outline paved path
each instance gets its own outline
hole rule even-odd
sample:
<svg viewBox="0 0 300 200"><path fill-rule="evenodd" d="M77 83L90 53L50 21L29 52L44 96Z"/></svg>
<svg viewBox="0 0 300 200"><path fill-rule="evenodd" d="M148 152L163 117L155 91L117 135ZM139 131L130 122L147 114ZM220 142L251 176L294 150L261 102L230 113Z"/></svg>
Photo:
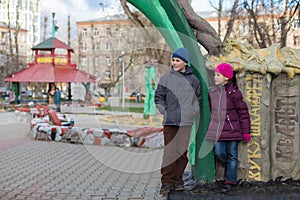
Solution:
<svg viewBox="0 0 300 200"><path fill-rule="evenodd" d="M108 146L81 145L58 142L53 142L37 141L31 140L27 134L29 129L28 124L25 117L16 117L13 112L0 112L0 200L19 199L49 199L53 200L58 199L80 199L84 200L89 199L147 199L151 200L156 199L164 199L159 193L160 183L160 175L159 168L161 160L161 149L157 150L140 148L123 148ZM75 115L77 124L89 127L93 125L105 127L105 124L99 124L92 122L98 120L92 115L84 115Z"/></svg>

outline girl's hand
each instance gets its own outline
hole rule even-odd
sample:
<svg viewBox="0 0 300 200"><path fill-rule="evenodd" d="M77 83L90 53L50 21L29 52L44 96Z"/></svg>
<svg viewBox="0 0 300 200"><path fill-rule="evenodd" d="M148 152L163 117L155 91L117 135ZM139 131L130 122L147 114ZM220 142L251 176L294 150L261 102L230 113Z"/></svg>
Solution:
<svg viewBox="0 0 300 200"><path fill-rule="evenodd" d="M250 142L251 138L251 135L249 134L243 134L243 141L246 143Z"/></svg>

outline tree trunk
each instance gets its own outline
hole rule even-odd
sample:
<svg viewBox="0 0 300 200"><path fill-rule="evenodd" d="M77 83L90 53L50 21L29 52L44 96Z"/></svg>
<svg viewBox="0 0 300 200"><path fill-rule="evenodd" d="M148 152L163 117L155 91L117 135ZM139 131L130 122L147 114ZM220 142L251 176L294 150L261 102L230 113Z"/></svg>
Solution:
<svg viewBox="0 0 300 200"><path fill-rule="evenodd" d="M19 53L18 36L20 27L19 24L19 1L17 1L16 10L16 19L15 24L16 24L14 37L15 43L15 56L14 54L15 59L15 63L14 70L18 71L19 69L20 71L19 57Z"/></svg>
<svg viewBox="0 0 300 200"><path fill-rule="evenodd" d="M218 14L218 32L219 38L221 35L221 21L223 8L222 5L223 5L223 1L221 0L219 0L219 5L217 10Z"/></svg>
<svg viewBox="0 0 300 200"><path fill-rule="evenodd" d="M212 26L204 19L196 14L190 4L190 0L177 0L178 4L179 4L191 27L191 28L195 30L196 34L195 34L198 42L207 50L209 55L219 56L221 54L222 48L222 42L219 36ZM145 26L142 21L139 20L135 14L131 12L126 4L126 0L120 0L122 6L125 12L128 17L136 26L141 28L145 28ZM147 35L147 31L144 30L146 35Z"/></svg>
<svg viewBox="0 0 300 200"><path fill-rule="evenodd" d="M11 66L13 62L13 52L12 35L11 27L10 14L10 7L9 3L7 3L8 17L8 27L9 27L8 31L9 47L8 63L6 67L6 74L10 74L12 73L12 69Z"/></svg>
<svg viewBox="0 0 300 200"><path fill-rule="evenodd" d="M177 0L178 4L182 7L182 10L184 14L192 29L194 29L196 33L196 37L198 42L207 50L209 55L219 56L221 54L222 50L222 42L219 36L212 26L204 19L195 13L188 0Z"/></svg>
<svg viewBox="0 0 300 200"><path fill-rule="evenodd" d="M235 0L234 3L233 7L232 7L230 19L228 23L227 31L224 38L223 43L224 44L229 37L233 29L234 23L236 16L238 4L239 0Z"/></svg>

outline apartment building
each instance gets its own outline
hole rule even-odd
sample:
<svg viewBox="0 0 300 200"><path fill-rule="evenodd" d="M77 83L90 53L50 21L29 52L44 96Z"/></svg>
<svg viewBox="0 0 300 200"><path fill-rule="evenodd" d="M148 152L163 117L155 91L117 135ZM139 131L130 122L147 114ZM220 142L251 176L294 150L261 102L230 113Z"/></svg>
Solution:
<svg viewBox="0 0 300 200"><path fill-rule="evenodd" d="M243 17L239 17L235 19L234 26L230 37L246 43L249 43L254 40L254 36L249 27L249 21ZM273 19L271 15L262 15L258 19L258 23L261 28L262 32L269 30L268 35L272 35L271 29L272 27L272 19L275 23L274 26L276 38L276 43L280 44L280 30L281 32L280 18L281 14L275 15ZM291 24L292 26L290 30L287 35L286 46L293 48L300 48L300 20L296 14L296 17L291 20ZM206 11L197 13L202 17L216 30L218 30L218 19L216 11ZM222 17L220 21L221 26L220 29L221 31L220 36L222 40L225 35L227 30L227 24L230 19L228 15L227 17ZM260 48L254 44L256 43L253 42L255 48ZM269 28L263 28L267 26Z"/></svg>
<svg viewBox="0 0 300 200"><path fill-rule="evenodd" d="M78 55L79 59L78 66L79 69L94 75L98 78L98 87L108 89L112 89L120 84L123 76L125 80L125 88L126 92L142 89L144 86L144 81L145 63L147 59L143 54L145 46L149 46L145 43L149 42L141 30L135 27L133 23L129 20L125 14L119 14L86 21L77 22L78 32L78 40L79 44ZM154 36L158 34L156 29L154 28L149 32ZM124 67L127 69L124 77ZM158 36L162 41L162 36Z"/></svg>
<svg viewBox="0 0 300 200"><path fill-rule="evenodd" d="M30 49L35 45L40 42L40 0L2 0L0 3L0 21L12 27L19 27L23 30L27 30L26 39L27 43L26 48L27 53L28 51L27 58L27 62L31 60L32 56L33 56Z"/></svg>
<svg viewBox="0 0 300 200"><path fill-rule="evenodd" d="M154 41L142 34L143 31L136 28L126 15L122 14L119 15L108 16L91 20L77 22L78 32L78 41L79 45L78 54L78 67L79 69L94 75L98 78L98 87L104 88L115 87L119 82L122 79L123 67L132 64L132 70L126 71L125 81L125 85L128 91L132 91L136 89L134 85L140 85L139 88L143 88L145 62L147 60L144 56L144 52L140 51L137 59L132 63L133 56L129 56L133 52L146 46L149 47L149 43L158 44L152 48L162 49L166 48L165 42L161 35L154 32L151 35L157 34ZM253 35L249 29L249 25L243 18L237 18L231 36L233 38L247 43L252 39L253 41ZM288 35L287 46L294 48L299 48L300 35L299 28L299 20L295 19L293 20L294 25ZM202 12L198 14L211 24L218 31L218 18L215 12ZM221 20L221 39L226 34L229 17L223 17ZM262 25L270 23L270 16L264 16L259 21ZM136 61L138 58L140 62L144 64L137 64ZM278 43L279 41L279 35L276 35ZM135 65L144 66L139 68ZM204 50L202 54L207 54Z"/></svg>
<svg viewBox="0 0 300 200"><path fill-rule="evenodd" d="M2 22L0 22L0 55L7 55L10 53L9 46L9 28L7 24ZM24 57L26 57L27 34L27 30L23 29L19 29L18 38L18 44L19 55L24 58ZM12 35L11 39L13 40L11 42L12 44L13 53L16 53L16 49L15 38L16 28L11 28L10 30Z"/></svg>
<svg viewBox="0 0 300 200"><path fill-rule="evenodd" d="M9 27L6 23L0 22L0 86L3 86L4 82L4 79L7 74L13 71L13 69L11 69L6 65L11 53L16 54L17 50L16 46L15 39L16 28L13 27L9 28ZM19 29L18 32L18 47L19 63L25 63L27 55L27 30L23 29ZM9 40L9 32L11 35L11 43Z"/></svg>

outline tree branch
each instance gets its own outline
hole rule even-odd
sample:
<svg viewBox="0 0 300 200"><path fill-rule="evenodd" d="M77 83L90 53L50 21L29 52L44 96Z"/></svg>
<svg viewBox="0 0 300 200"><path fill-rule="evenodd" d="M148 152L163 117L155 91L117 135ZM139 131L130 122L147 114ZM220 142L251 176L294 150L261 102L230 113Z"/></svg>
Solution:
<svg viewBox="0 0 300 200"><path fill-rule="evenodd" d="M228 23L228 28L224 38L223 43L224 45L224 43L230 35L233 29L234 22L236 17L237 9L239 0L235 0L234 3L233 7L232 7L230 19Z"/></svg>
<svg viewBox="0 0 300 200"><path fill-rule="evenodd" d="M222 50L222 42L220 38L214 29L208 22L198 15L195 12L191 6L189 0L177 0L178 4L180 5L185 16L192 29L194 29L196 33L196 37L198 42L207 50L209 55L219 56L221 54Z"/></svg>

